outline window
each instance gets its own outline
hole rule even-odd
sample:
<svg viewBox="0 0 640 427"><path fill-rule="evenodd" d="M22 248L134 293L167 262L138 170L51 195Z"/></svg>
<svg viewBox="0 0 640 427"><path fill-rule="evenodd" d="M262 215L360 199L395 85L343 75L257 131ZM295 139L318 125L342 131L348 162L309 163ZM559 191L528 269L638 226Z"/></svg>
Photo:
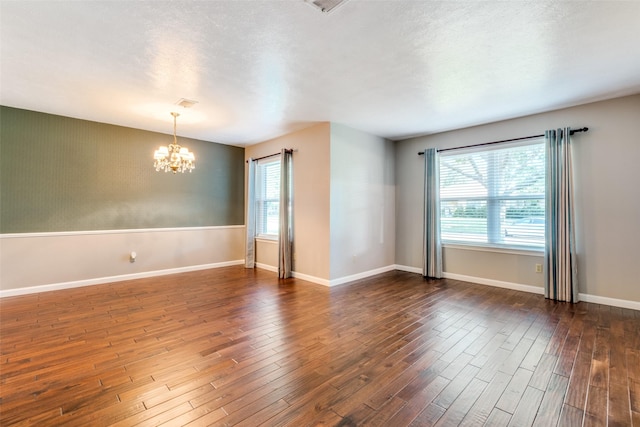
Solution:
<svg viewBox="0 0 640 427"><path fill-rule="evenodd" d="M441 238L444 243L485 244L495 246L543 248L545 235L545 147L543 141L532 143L504 146L497 148L461 152L441 153L440 161Z"/></svg>
<svg viewBox="0 0 640 427"><path fill-rule="evenodd" d="M280 190L280 156L263 160L258 162L256 170L256 235L262 237L273 238L278 235L279 229L279 212Z"/></svg>

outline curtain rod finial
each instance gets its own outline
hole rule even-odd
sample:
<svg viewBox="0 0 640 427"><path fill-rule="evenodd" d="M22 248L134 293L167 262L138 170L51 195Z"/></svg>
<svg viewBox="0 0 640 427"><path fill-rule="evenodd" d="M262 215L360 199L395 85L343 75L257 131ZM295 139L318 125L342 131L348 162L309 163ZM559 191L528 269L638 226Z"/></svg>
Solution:
<svg viewBox="0 0 640 427"><path fill-rule="evenodd" d="M571 134L573 134L579 132L586 132L590 129L587 127L581 127L583 128L573 129L571 130Z"/></svg>

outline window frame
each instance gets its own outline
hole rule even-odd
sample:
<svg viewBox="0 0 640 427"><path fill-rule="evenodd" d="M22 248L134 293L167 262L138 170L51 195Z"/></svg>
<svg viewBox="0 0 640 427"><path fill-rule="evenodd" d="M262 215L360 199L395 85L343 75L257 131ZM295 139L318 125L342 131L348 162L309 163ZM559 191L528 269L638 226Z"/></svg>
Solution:
<svg viewBox="0 0 640 427"><path fill-rule="evenodd" d="M501 209L508 209L500 207L502 203L512 201L524 201L529 200L542 202L543 210L542 216L544 216L544 206L546 199L546 184L542 193L515 195L496 195L490 195L491 191L487 189L487 196L467 196L445 197L439 196L441 218L440 223L440 234L441 246L446 247L460 249L481 250L508 253L538 254L545 251L546 237L543 229L542 240L540 244L505 242L503 232L507 224L506 217L502 219ZM444 202L484 202L484 208L486 212L487 229L485 241L478 241L450 238L446 238L442 231L442 222L444 206ZM543 137L535 140L501 144L497 147L467 148L448 152L447 154L440 154L438 162L439 174L442 178L443 158L461 155L471 155L475 153L487 153L491 151L498 151L527 146L540 146L544 153L544 157L540 165L543 175L542 181L546 183L546 150ZM494 214L494 226L489 225L492 210ZM496 208L491 210L489 206L490 202ZM493 233L490 232L490 227L493 227ZM443 188L441 179L440 190ZM499 216L495 218L496 211ZM488 184L492 180L487 179Z"/></svg>
<svg viewBox="0 0 640 427"><path fill-rule="evenodd" d="M279 236L279 223L277 234L265 232L266 216L261 205L270 202L275 202L279 210L280 196L280 179L281 155L279 154L276 156L271 156L268 158L258 160L256 165L255 184L255 204L256 220L255 229L256 231L255 238L265 240L277 240ZM278 164L277 183L277 197L267 198L265 194L268 186L262 186L263 175L267 167L274 164Z"/></svg>

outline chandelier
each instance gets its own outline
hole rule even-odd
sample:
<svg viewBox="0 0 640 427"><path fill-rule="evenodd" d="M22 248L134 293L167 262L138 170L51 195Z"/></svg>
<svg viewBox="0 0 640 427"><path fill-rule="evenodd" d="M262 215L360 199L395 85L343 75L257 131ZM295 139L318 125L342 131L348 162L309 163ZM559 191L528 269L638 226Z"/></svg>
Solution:
<svg viewBox="0 0 640 427"><path fill-rule="evenodd" d="M185 147L181 147L177 142L176 129L176 120L179 114L175 112L170 112L174 119L174 142L168 146L162 146L154 152L154 166L156 171L164 170L164 172L172 171L175 175L178 172L184 173L186 171L191 172L195 167L195 155Z"/></svg>

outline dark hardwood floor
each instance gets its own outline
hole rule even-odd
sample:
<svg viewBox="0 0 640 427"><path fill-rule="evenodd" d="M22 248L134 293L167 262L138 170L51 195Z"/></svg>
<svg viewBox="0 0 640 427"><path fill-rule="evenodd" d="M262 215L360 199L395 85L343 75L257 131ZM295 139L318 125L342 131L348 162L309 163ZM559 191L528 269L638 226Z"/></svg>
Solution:
<svg viewBox="0 0 640 427"><path fill-rule="evenodd" d="M462 425L515 426L640 426L640 312L587 303L572 305L546 301L542 296L449 280L431 281L412 273L392 272L332 289L295 279L278 281L273 272L232 267L1 299L0 425L141 426L225 425L450 426Z"/></svg>

